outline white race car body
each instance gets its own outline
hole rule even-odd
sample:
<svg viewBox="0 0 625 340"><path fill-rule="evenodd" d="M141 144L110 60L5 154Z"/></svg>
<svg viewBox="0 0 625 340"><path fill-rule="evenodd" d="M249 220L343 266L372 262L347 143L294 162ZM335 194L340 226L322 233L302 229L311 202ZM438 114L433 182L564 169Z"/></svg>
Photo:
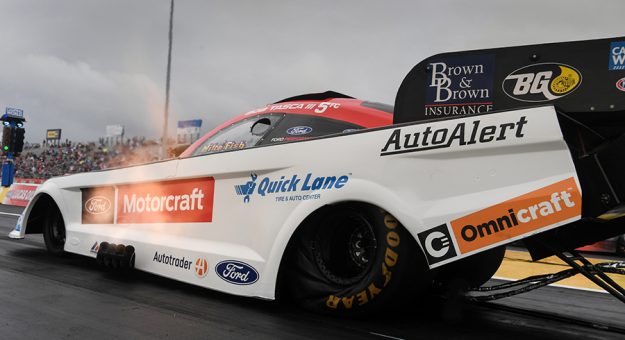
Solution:
<svg viewBox="0 0 625 340"><path fill-rule="evenodd" d="M433 268L579 219L581 214L581 191L569 149L564 141L554 108L546 106L448 120L398 125L303 141L173 160L125 168L53 178L41 185L10 237L22 239L30 226L29 214L39 198L48 194L60 208L66 230L65 252L95 257L100 242L132 245L135 249L135 268L181 281L233 294L274 299L278 272L288 241L305 218L323 206L347 201L368 202L393 214L413 236Z"/></svg>

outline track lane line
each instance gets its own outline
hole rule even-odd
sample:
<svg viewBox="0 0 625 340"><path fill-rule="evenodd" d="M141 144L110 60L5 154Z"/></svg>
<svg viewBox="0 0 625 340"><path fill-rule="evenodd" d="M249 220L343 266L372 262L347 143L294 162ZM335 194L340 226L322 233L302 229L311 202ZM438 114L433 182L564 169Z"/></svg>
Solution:
<svg viewBox="0 0 625 340"><path fill-rule="evenodd" d="M6 215L18 217L22 215L20 214L10 213L4 212L0 212L0 215Z"/></svg>
<svg viewBox="0 0 625 340"><path fill-rule="evenodd" d="M396 337L379 333L373 332L369 332L370 334L386 338L400 340L405 340L402 338Z"/></svg>

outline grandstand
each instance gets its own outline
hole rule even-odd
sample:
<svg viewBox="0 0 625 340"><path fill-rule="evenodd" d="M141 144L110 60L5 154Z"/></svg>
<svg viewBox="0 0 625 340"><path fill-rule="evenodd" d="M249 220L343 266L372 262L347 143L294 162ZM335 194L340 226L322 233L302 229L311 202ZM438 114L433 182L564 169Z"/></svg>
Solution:
<svg viewBox="0 0 625 340"><path fill-rule="evenodd" d="M47 179L52 177L81 172L87 172L123 166L127 166L149 162L159 159L160 146L157 142L143 138L134 137L110 146L102 142L77 143L69 141L55 145L29 145L20 156L15 159L15 178Z"/></svg>

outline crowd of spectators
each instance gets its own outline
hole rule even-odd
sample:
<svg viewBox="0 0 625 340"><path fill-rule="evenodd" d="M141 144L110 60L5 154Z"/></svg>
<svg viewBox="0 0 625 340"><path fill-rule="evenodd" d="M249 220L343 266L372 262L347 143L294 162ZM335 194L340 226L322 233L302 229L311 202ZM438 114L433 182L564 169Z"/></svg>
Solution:
<svg viewBox="0 0 625 340"><path fill-rule="evenodd" d="M24 149L23 153L15 160L15 178L44 179L67 174L92 171L144 163L158 159L158 145L153 141L135 137L109 146L101 138L99 142L75 143L67 140L63 143L53 144L32 145Z"/></svg>

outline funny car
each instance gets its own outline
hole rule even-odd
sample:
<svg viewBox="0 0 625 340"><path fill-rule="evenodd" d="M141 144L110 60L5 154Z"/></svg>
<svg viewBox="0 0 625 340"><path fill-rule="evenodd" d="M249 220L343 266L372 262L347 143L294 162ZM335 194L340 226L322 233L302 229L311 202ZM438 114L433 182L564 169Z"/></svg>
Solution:
<svg viewBox="0 0 625 340"><path fill-rule="evenodd" d="M468 286L480 286L494 274L502 260L505 244L523 240L535 259L624 233L622 223L625 182L623 175L625 95L615 84L625 76L621 58L609 65L615 46L625 46L625 38L621 38L439 54L422 61L405 77L393 107L329 92L292 97L243 114L223 124L199 139L176 159L135 166L52 178L40 186L10 236L19 239L31 233L43 233L47 249L54 254L68 252L96 258L98 262L111 267L129 267L231 294L269 299L286 297L311 310L344 315L358 315L381 311L429 292L432 286L460 280Z"/></svg>

